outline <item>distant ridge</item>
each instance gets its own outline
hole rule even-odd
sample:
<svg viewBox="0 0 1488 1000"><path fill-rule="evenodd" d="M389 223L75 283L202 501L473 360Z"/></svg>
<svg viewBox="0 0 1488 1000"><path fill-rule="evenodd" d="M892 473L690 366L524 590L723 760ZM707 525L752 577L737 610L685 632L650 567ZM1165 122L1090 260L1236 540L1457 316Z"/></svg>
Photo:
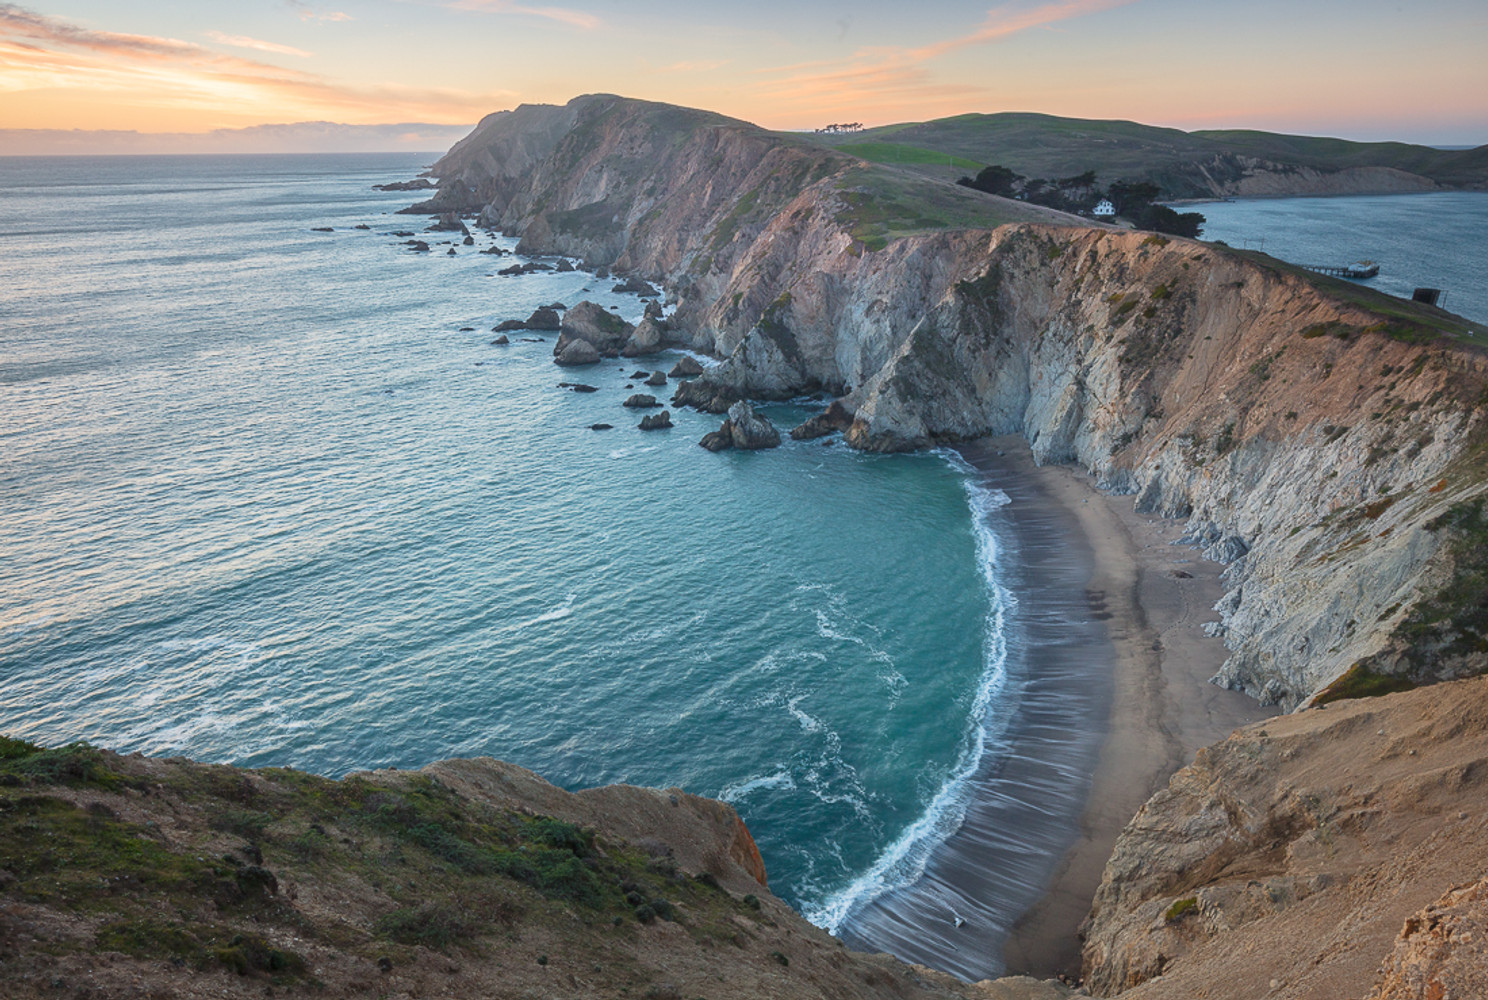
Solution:
<svg viewBox="0 0 1488 1000"><path fill-rule="evenodd" d="M202 133L145 133L121 130L0 129L0 156L49 155L116 155L298 153L442 152L469 133L474 126L425 123L398 123L359 125L325 122L304 122L262 125L238 129L219 129Z"/></svg>
<svg viewBox="0 0 1488 1000"><path fill-rule="evenodd" d="M1448 188L1488 190L1488 146L1457 150L1395 142L1367 142L1246 130L1185 131L1124 121L1076 119L1033 113L967 114L924 122L889 125L848 134L816 134L814 140L877 162L895 162L943 175L966 168L963 161L951 166L949 158L981 164L1001 164L1027 176L1057 178L1095 170L1102 182L1118 179L1155 182L1169 199L1258 195L1387 193Z"/></svg>

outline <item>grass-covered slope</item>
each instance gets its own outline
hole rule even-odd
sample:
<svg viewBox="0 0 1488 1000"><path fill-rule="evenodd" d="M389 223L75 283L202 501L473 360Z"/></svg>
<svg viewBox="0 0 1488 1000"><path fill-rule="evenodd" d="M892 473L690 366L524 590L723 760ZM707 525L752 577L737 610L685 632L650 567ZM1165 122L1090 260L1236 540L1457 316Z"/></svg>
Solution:
<svg viewBox="0 0 1488 1000"><path fill-rule="evenodd" d="M33 997L260 997L264 996L657 997L952 997L964 994L942 977L926 977L888 959L853 956L777 901L759 881L732 809L691 795L618 787L571 795L518 768L492 761L453 761L418 772L379 772L332 780L280 767L250 770L114 754L81 744L49 749L0 736L0 994L9 1000Z"/></svg>
<svg viewBox="0 0 1488 1000"><path fill-rule="evenodd" d="M1027 176L1050 178L1074 176L1093 169L1104 184L1117 179L1157 182L1167 198L1201 197L1239 193L1242 180L1252 171L1283 175L1303 169L1324 174L1367 169L1398 171L1418 178L1425 184L1481 189L1488 187L1488 147L1456 151L1399 143L1371 143L1243 130L1187 132L1126 121L1073 119L1033 113L965 114L926 122L898 124L848 134L816 135L813 139L874 161L920 165L943 174L946 156L980 164L999 163ZM895 159L894 146L905 149L904 159Z"/></svg>

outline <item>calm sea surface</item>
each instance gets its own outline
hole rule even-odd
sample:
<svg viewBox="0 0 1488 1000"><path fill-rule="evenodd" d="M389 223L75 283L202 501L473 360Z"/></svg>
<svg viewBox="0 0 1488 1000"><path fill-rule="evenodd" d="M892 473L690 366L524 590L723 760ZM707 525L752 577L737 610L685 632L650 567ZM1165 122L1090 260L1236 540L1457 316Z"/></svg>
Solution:
<svg viewBox="0 0 1488 1000"><path fill-rule="evenodd" d="M483 754L520 763L570 789L618 781L682 788L734 802L761 843L775 891L828 924L854 899L894 881L894 862L953 825L975 754L1004 694L998 519L1004 499L938 455L883 457L788 440L777 452L709 454L695 444L720 418L678 411L675 430L643 434L621 402L633 362L565 372L551 364L551 342L490 346L492 324L550 302L594 298L637 320L643 304L582 273L492 277L509 259L475 253L492 242L419 256L390 234L428 221L389 214L412 199L369 186L414 175L429 158L395 156L0 159L0 732L51 744L83 739L116 749L249 765L290 765L325 774ZM585 396L556 387L575 376L601 389ZM768 410L786 424L805 411Z"/></svg>
<svg viewBox="0 0 1488 1000"><path fill-rule="evenodd" d="M1257 249L1292 263L1337 266L1368 258L1380 264L1379 276L1359 283L1393 295L1409 297L1415 287L1439 288L1445 292L1441 307L1484 324L1488 322L1488 192L1445 192L1426 194L1359 197L1294 198L1194 204L1193 209L1206 216L1203 239L1224 241L1236 247Z"/></svg>

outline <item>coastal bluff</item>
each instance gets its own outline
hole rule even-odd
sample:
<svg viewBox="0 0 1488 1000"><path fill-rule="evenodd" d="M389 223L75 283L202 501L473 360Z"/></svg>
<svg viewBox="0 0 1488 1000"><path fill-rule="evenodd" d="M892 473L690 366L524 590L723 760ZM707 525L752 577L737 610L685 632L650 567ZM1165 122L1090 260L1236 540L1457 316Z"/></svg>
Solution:
<svg viewBox="0 0 1488 1000"><path fill-rule="evenodd" d="M246 769L112 753L80 744L49 749L0 736L0 978L6 998L35 998L414 997L880 998L894 1000L1060 1000L1071 992L1056 984L1019 981L973 985L884 956L853 953L770 894L754 841L731 806L682 792L613 785L569 794L524 769L487 758L445 761L415 771L381 770L333 780L283 768Z"/></svg>
<svg viewBox="0 0 1488 1000"><path fill-rule="evenodd" d="M440 191L415 211L477 211L482 224L521 236L520 252L564 254L663 286L670 300L669 342L714 355L723 363L679 387L672 402L721 413L740 399L786 399L817 392L835 397L821 427L845 426L846 443L870 451L911 450L1003 433L1026 437L1038 462L1076 462L1106 490L1138 496L1138 509L1186 520L1189 540L1229 567L1219 629L1232 654L1214 680L1292 710L1329 690L1407 686L1482 672L1488 665L1488 620L1482 612L1488 447L1482 403L1488 390L1488 333L1463 318L1220 245L1111 228L898 170L712 113L591 94L561 106L529 106L491 116L431 169Z"/></svg>

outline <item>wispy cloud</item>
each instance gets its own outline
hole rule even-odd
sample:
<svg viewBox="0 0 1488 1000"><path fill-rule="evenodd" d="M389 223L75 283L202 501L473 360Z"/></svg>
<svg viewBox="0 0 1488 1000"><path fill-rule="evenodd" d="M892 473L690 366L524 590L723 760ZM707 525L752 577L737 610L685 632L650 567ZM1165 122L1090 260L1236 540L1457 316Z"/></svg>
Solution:
<svg viewBox="0 0 1488 1000"><path fill-rule="evenodd" d="M108 91L134 94L136 102L163 108L213 108L225 115L274 117L335 117L366 122L391 120L468 121L508 103L516 94L506 91L479 94L448 88L421 88L401 86L352 87L315 74L224 54L193 42L88 29L11 4L0 4L0 91L43 89Z"/></svg>
<svg viewBox="0 0 1488 1000"><path fill-rule="evenodd" d="M962 36L910 50L909 55L917 61L934 58L957 49L999 41L1018 33L1133 3L1137 0L1057 0L1040 4L1014 3L1003 4L989 10L982 24L974 31Z"/></svg>
<svg viewBox="0 0 1488 1000"><path fill-rule="evenodd" d="M979 26L958 36L918 47L878 47L861 49L850 58L793 64L756 71L763 78L754 91L778 108L799 113L825 113L869 106L881 113L939 102L985 97L988 92L980 86L937 82L933 72L933 60L957 50L1001 41L1019 33L1136 2L1130 0L1015 0L990 8Z"/></svg>
<svg viewBox="0 0 1488 1000"><path fill-rule="evenodd" d="M316 21L343 22L355 20L352 16L343 12L318 12L303 0L285 0L286 4L291 8L302 21Z"/></svg>
<svg viewBox="0 0 1488 1000"><path fill-rule="evenodd" d="M597 28L603 23L599 17L588 13L559 7L529 6L509 0L454 0L447 5L455 9L505 14L526 15L550 20L586 30Z"/></svg>
<svg viewBox="0 0 1488 1000"><path fill-rule="evenodd" d="M208 37L221 44L239 48L252 49L271 53L309 58L314 54L298 48L244 36L232 36L213 30L205 33Z"/></svg>

